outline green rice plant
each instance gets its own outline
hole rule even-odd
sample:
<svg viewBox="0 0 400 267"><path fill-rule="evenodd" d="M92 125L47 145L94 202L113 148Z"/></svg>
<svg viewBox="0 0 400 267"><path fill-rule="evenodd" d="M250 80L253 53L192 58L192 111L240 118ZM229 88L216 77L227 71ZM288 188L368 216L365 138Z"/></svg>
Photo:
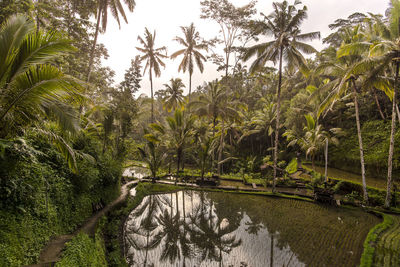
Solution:
<svg viewBox="0 0 400 267"><path fill-rule="evenodd" d="M386 230L393 225L394 221L392 216L387 214L379 213L383 218L384 219L382 223L378 224L370 230L364 242L364 250L361 259L360 267L368 267L373 266L373 262L377 243L380 235Z"/></svg>

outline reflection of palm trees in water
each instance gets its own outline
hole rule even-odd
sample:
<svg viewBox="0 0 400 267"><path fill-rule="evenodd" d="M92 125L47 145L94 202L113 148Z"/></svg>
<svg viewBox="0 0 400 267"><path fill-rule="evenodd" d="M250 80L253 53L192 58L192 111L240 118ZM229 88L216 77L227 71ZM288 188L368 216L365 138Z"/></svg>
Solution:
<svg viewBox="0 0 400 267"><path fill-rule="evenodd" d="M263 224L262 224L258 218L257 216L256 218L252 219L244 224L247 226L248 226L245 230L250 234L257 235L260 230L264 228Z"/></svg>
<svg viewBox="0 0 400 267"><path fill-rule="evenodd" d="M162 261L169 260L172 265L176 260L181 258L181 254L184 258L183 261L185 265L185 257L189 256L189 252L188 240L186 237L186 231L184 226L185 222L185 219L181 219L180 216L178 196L179 192L175 193L176 201L176 212L173 216L173 194L171 194L171 197L168 201L168 206L171 208L169 213L166 207L161 215L157 217L157 223L161 226L161 230L153 237L156 241L155 246L163 244L162 249L160 260ZM185 218L185 210L184 193L183 196L183 213Z"/></svg>
<svg viewBox="0 0 400 267"><path fill-rule="evenodd" d="M229 224L226 218L218 218L213 201L206 199L204 192L194 193L200 195L200 203L193 204L193 192L187 193L191 198L191 207L186 208L185 192L181 191L176 193L165 195L152 195L145 198L142 203L132 214L133 219L140 220L139 223L127 226L125 239L135 251L141 251L144 253L143 258L143 265L137 262L130 261L132 265L150 266L149 252L154 249L160 249L161 255L158 261L164 261L168 260L171 264L176 263L178 259L182 266L185 266L187 258L192 258L198 254L200 261L208 260L215 261L219 261L221 266L223 259L223 253L230 253L232 249L240 245L242 240L236 240L236 236L232 234L239 226L235 224ZM130 255L134 259L136 255ZM152 259L152 261L157 261L157 259Z"/></svg>
<svg viewBox="0 0 400 267"><path fill-rule="evenodd" d="M125 238L128 242L135 250L140 251L145 250L145 257L143 262L143 266L147 266L148 253L149 249L154 249L157 241L153 238L155 230L157 229L158 225L157 221L155 220L155 216L161 208L160 196L156 195L151 195L144 199L142 203L132 214L132 218L136 218L143 217L138 225L132 225L128 226L126 230L126 234Z"/></svg>
<svg viewBox="0 0 400 267"><path fill-rule="evenodd" d="M223 223L227 220L218 217L214 210L214 206L212 201L209 202L207 207L204 198L204 192L200 192L200 198L201 202L195 211L195 213L190 216L191 223L187 224L190 240L194 248L200 255L201 262L207 259L213 261L219 261L221 266L223 259L223 253L229 254L233 248L237 247L241 244L241 240L236 240L236 236L231 233L237 229L237 226L227 223Z"/></svg>

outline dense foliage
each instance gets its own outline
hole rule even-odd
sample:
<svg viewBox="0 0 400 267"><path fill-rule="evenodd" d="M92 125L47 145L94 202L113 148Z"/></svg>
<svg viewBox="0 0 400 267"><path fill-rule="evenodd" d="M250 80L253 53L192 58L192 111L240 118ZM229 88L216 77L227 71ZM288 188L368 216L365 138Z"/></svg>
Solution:
<svg viewBox="0 0 400 267"><path fill-rule="evenodd" d="M400 120L398 97L400 58L399 34L400 0L392 0L385 15L355 13L346 18L340 18L330 24L331 34L322 38L325 49L318 51L306 42L320 37L320 32L302 33L302 24L307 18L307 7L297 0L272 3L273 11L266 15L256 10L255 0L239 8L226 0L201 0L201 17L219 26L220 34L209 40L204 39L193 24L176 29L175 40L181 47L168 57L166 45L157 42L156 31L144 30L144 35L138 37L137 54L126 71L123 81L118 84L113 81L114 71L100 63L109 56L107 49L97 42L98 36L107 30L107 17L113 16L117 23L127 22L127 12L134 12L135 0L116 1L102 0L7 0L0 3L0 266L17 266L36 262L41 248L52 235L70 232L92 214L93 203L109 202L118 195L123 162L127 159L145 161L154 179L161 174L190 175L202 179L227 176L249 184L272 185L272 191L280 183L293 183L286 175L296 173L298 161L311 160L313 168L322 164L362 175L358 184L334 181L333 188L367 204L389 207L397 204L391 198L399 182L400 168L399 133L396 129ZM165 89L156 91L152 84L173 59L180 59L178 71L188 72L189 84L174 76L165 82ZM70 245L64 264L68 265L81 249L85 255L102 244L79 235ZM204 72L205 61L211 61L222 74L220 79L202 82L196 89L192 88L192 74L197 71ZM151 96L134 96L139 92L144 73L149 76ZM385 181L387 191L371 189L368 180L371 176ZM318 186L329 179L325 170L325 180L314 172L314 185Z"/></svg>

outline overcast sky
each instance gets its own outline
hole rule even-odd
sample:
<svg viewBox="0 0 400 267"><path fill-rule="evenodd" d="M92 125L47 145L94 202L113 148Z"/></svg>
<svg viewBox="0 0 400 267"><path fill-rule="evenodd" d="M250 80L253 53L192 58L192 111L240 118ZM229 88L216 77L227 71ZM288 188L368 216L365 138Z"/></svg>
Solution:
<svg viewBox="0 0 400 267"><path fill-rule="evenodd" d="M114 19L110 17L107 28L107 32L99 37L99 41L105 45L109 52L110 57L102 63L115 71L115 83L123 81L125 71L130 65L130 60L139 54L135 47L140 45L137 40L138 35L143 36L145 26L151 31L156 30L156 47L166 46L169 55L181 48L173 39L177 35L182 35L179 26L187 26L193 22L203 38L208 39L212 38L218 34L219 29L216 22L200 19L200 0L136 0L136 7L133 13L127 14L129 24L121 23L121 30ZM303 4L308 7L308 18L303 24L301 28L303 32L320 31L322 39L330 33L328 25L338 18L345 18L355 12L368 12L384 14L390 0L302 0ZM162 70L162 76L153 79L154 91L164 88L163 84L167 83L172 78L180 78L188 85L188 73L178 73L178 67L181 57L174 60L165 59L166 68ZM216 71L215 65L206 62L204 72L201 74L196 67L191 81L193 89L204 82L220 77L224 73ZM272 10L272 0L258 0L256 8L259 13L269 14ZM150 94L150 86L147 72L142 81L140 93ZM230 0L237 6L242 6L249 2L248 0ZM311 43L318 51L323 48L322 41L315 41ZM187 93L188 87L184 91Z"/></svg>

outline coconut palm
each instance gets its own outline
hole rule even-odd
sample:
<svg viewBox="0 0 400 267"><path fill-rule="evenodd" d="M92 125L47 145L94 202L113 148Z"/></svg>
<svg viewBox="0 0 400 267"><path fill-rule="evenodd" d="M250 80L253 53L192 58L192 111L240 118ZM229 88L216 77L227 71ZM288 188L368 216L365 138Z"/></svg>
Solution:
<svg viewBox="0 0 400 267"><path fill-rule="evenodd" d="M328 143L330 142L336 145L338 144L338 140L335 135L340 133L340 128L332 128L329 132L324 130L322 125L318 124L318 122L312 115L308 114L304 116L306 120L306 124L303 130L303 133L300 134L292 130L288 130L283 134L287 139L289 141L288 146L292 146L297 145L306 153L306 156L310 156L312 161L312 167L315 172L315 156L325 147L325 160L326 162L325 167L327 167L327 163ZM325 178L327 181L326 170L325 172Z"/></svg>
<svg viewBox="0 0 400 267"><path fill-rule="evenodd" d="M350 90L354 105L357 131L359 145L361 170L364 202L368 202L368 195L365 174L364 152L358 101L359 101L358 91L361 89L370 89L375 90L375 88L382 90L389 94L388 83L378 75L379 72L373 71L369 73L363 68L366 65L363 59L368 53L369 46L364 45L368 43L368 35L363 30L363 25L358 25L342 33L343 44L333 56L329 56L329 59L322 63L317 67L316 72L323 77L330 80L326 83L316 92L328 92L328 96L321 104L318 116L324 111L328 110ZM336 51L332 47L330 50Z"/></svg>
<svg viewBox="0 0 400 267"><path fill-rule="evenodd" d="M195 27L193 23L189 26L184 27L180 27L184 35L184 38L178 36L173 39L186 48L184 48L175 52L171 56L172 60L179 56L184 55L177 71L189 72L189 103L190 101L191 92L192 76L195 64L199 69L202 74L204 69L203 61L206 61L206 57L201 54L199 50L207 50L207 45L201 42L199 32L197 32Z"/></svg>
<svg viewBox="0 0 400 267"><path fill-rule="evenodd" d="M216 133L216 129L217 121L220 120L221 122L220 136L220 140L218 152L218 174L221 174L222 158L222 152L224 148L225 127L225 123L227 119L239 117L237 110L234 106L235 102L229 100L229 96L227 91L225 87L216 79L215 81L208 83L205 94L201 94L197 100L191 102L188 107L193 106L196 110L195 112L200 116L206 116L211 119L212 123L212 137L214 138Z"/></svg>
<svg viewBox="0 0 400 267"><path fill-rule="evenodd" d="M164 84L165 88L165 95L163 99L165 107L166 107L168 111L175 110L180 106L182 105L184 100L183 93L183 89L185 86L180 78L175 78L177 79L172 79L170 80L170 84Z"/></svg>
<svg viewBox="0 0 400 267"><path fill-rule="evenodd" d="M23 16L12 16L0 27L0 137L12 136L20 128L42 120L44 117L51 118L58 122L62 129L72 132L76 131L78 127L76 112L68 103L78 103L82 98L79 93L81 86L79 81L62 73L60 69L51 64L61 56L74 50L69 41L56 32L49 32L35 31L34 23Z"/></svg>
<svg viewBox="0 0 400 267"><path fill-rule="evenodd" d="M162 59L167 58L166 51L166 47L155 48L156 31L152 35L146 27L145 30L144 39L140 36L138 36L138 41L144 46L135 48L144 54L141 56L141 60L146 60L146 64L144 70L144 74L148 68L149 72L149 76L151 88L151 97L152 101L151 108L151 122L154 123L154 104L153 81L152 72L154 71L155 76L158 78L161 74L160 66L165 67L165 65ZM165 54L161 53L165 51Z"/></svg>
<svg viewBox="0 0 400 267"><path fill-rule="evenodd" d="M210 158L214 150L215 143L213 138L211 138L206 132L204 133L197 133L195 138L197 146L196 152L196 156L194 158L196 162L199 166L201 171L201 180L204 181L204 174Z"/></svg>
<svg viewBox="0 0 400 267"><path fill-rule="evenodd" d="M299 67L303 74L308 74L308 69L305 60L301 53L311 54L316 52L315 48L301 41L314 39L320 37L320 32L301 33L300 28L301 23L307 18L307 9L305 5L301 10L296 7L302 2L296 0L293 5L289 5L287 1L280 3L273 2L274 11L268 16L264 16L265 20L263 24L265 34L274 36L274 40L259 44L248 48L244 56L244 60L247 60L254 56L258 58L251 64L251 71L253 72L265 66L268 61L272 61L275 65L279 61L278 80L276 114L275 140L274 149L274 169L273 192L275 192L277 169L279 138L280 116L282 76L282 71L283 61L285 60L289 68Z"/></svg>
<svg viewBox="0 0 400 267"><path fill-rule="evenodd" d="M245 127L243 134L239 141L248 136L256 134L260 134L265 135L271 137L270 144L273 148L273 136L274 128L273 126L275 121L276 115L276 105L265 98L261 98L260 103L262 104L262 108L254 112L250 119Z"/></svg>
<svg viewBox="0 0 400 267"><path fill-rule="evenodd" d="M143 161L146 163L147 167L151 172L152 178L152 182L154 183L159 169L161 166L167 155L166 153L162 152L160 148L159 141L154 135L150 134L146 134L145 136L146 140L146 144L145 144L144 148L138 148L139 151Z"/></svg>
<svg viewBox="0 0 400 267"><path fill-rule="evenodd" d="M99 32L105 32L107 27L108 17L108 11L110 10L113 16L116 20L120 28L120 15L127 24L128 22L125 11L120 0L96 0L97 7L97 11L96 16L97 17L96 26L93 43L90 54L89 61L89 65L87 75L87 82L89 82L93 64L94 58L94 54L97 43L98 36ZM132 13L136 5L135 0L124 0L124 2L127 6L129 11Z"/></svg>
<svg viewBox="0 0 400 267"><path fill-rule="evenodd" d="M388 159L387 189L385 201L385 207L390 207L391 192L393 181L392 177L395 129L396 113L398 109L396 102L400 63L400 1L396 0L392 0L389 12L389 23L385 24L379 16L373 16L367 21L374 27L368 27L369 32L365 33L369 39L355 42L344 45L337 53L341 56L353 56L363 51L368 51L369 57L366 57L353 67L353 72L359 74L367 73L362 86L369 87L375 87L384 91L388 94L392 101L392 111L391 132ZM392 77L386 77L387 73Z"/></svg>
<svg viewBox="0 0 400 267"><path fill-rule="evenodd" d="M180 109L176 109L173 116L166 119L166 126L160 123L155 124L151 124L151 126L154 130L163 135L167 134L168 138L165 139L168 147L172 148L175 152L177 160L177 178L179 172L184 151L186 147L188 140L193 134L193 125L195 121L195 116L186 117Z"/></svg>

